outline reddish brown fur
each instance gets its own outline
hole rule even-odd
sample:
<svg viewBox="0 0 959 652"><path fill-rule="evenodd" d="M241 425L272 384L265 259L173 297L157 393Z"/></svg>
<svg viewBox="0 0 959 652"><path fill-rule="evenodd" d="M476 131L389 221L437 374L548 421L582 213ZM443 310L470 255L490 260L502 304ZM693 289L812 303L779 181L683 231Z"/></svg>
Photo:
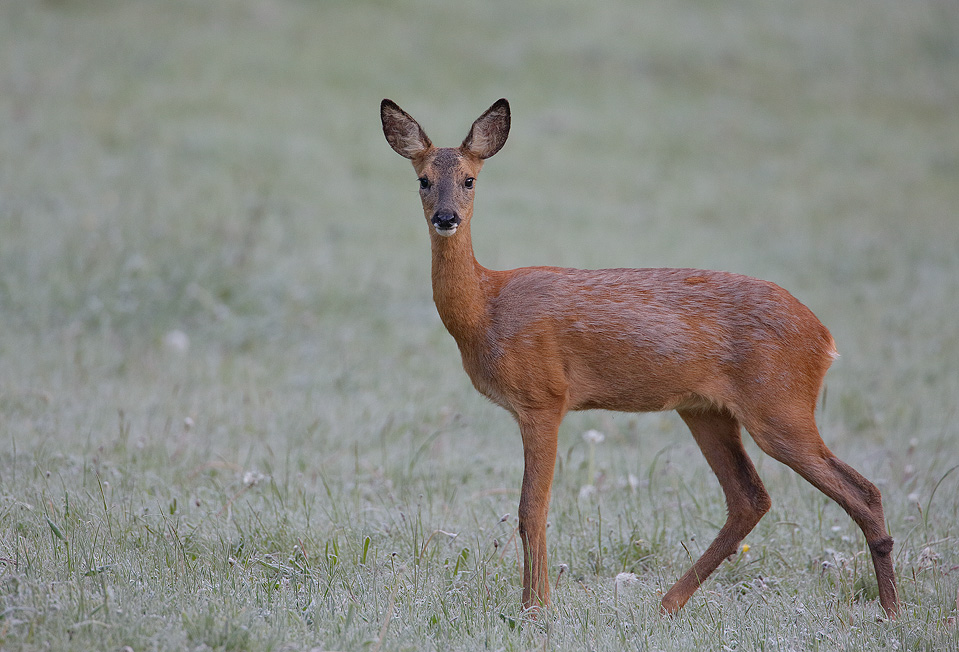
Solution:
<svg viewBox="0 0 959 652"><path fill-rule="evenodd" d="M742 445L739 427L744 426L763 451L789 466L837 502L853 517L865 534L873 556L882 606L891 617L899 610L891 557L892 541L885 529L880 493L873 484L831 454L818 433L813 413L824 376L836 353L832 337L810 310L776 284L730 273L687 269L625 269L583 270L549 267L534 267L503 271L486 270L474 258L470 235L473 200L472 184L486 159L502 147L509 131L509 106L501 99L476 121L460 148L435 148L417 122L388 99L380 105L384 132L393 149L410 160L425 185L420 194L431 234L433 297L442 321L457 342L466 371L477 390L515 415L522 435L525 465L519 512L519 528L524 547L523 605L528 608L547 604L546 519L560 423L567 411L597 408L626 411L678 410L724 489L729 512L727 522L704 554L662 599L664 613L678 610L770 508L770 499ZM459 220L451 235L439 232L453 220Z"/></svg>

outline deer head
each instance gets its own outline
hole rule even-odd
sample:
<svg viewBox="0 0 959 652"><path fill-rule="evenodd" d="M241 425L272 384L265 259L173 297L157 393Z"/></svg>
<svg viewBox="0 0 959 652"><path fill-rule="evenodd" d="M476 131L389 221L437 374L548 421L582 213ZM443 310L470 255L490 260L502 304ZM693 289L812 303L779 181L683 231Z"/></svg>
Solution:
<svg viewBox="0 0 959 652"><path fill-rule="evenodd" d="M436 148L420 125L411 116L390 100L384 99L381 104L381 118L385 137L395 152L411 161L418 177L419 189L425 216L436 235L444 237L452 237L462 225L467 224L472 214L475 183L484 160L494 155L505 143L510 129L510 111L508 102L504 99L498 100L474 122L467 136L458 148Z"/></svg>

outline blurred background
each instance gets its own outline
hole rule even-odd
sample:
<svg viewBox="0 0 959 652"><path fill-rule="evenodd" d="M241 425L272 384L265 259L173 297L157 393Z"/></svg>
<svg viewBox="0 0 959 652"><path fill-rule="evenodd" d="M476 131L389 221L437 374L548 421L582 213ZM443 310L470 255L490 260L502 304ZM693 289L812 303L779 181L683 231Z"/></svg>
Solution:
<svg viewBox="0 0 959 652"><path fill-rule="evenodd" d="M903 391L955 397L959 344L955 318L959 285L959 7L950 0L854 3L782 2L579 3L575 2L285 1L140 2L20 0L0 6L0 270L0 387L12 392L62 381L68 394L127 384L186 345L191 353L177 364L252 358L275 385L330 389L330 379L356 376L360 389L408 394L420 362L429 368L418 391L434 393L433 365L461 381L455 348L435 317L428 280L428 245L411 171L385 144L378 121L378 100L389 96L420 120L436 143L458 144L474 118L501 95L513 103L513 129L508 145L484 170L474 229L477 258L493 269L536 264L590 267L689 266L736 271L775 280L808 304L834 332L842 354L839 372L853 374L866 413L881 411Z"/></svg>

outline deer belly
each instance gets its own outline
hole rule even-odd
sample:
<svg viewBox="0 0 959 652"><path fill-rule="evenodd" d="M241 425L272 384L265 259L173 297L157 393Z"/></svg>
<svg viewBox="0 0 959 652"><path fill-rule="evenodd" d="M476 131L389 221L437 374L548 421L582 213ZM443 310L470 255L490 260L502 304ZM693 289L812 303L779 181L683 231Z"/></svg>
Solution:
<svg viewBox="0 0 959 652"><path fill-rule="evenodd" d="M673 409L696 394L690 389L677 384L674 378L664 378L655 373L648 373L641 369L608 369L570 370L570 410L601 409L631 412L649 412Z"/></svg>
<svg viewBox="0 0 959 652"><path fill-rule="evenodd" d="M646 412L668 410L710 394L709 378L715 376L708 371L715 363L701 358L695 350L676 350L664 351L662 343L650 344L626 337L618 340L607 338L601 346L590 346L596 342L581 342L579 347L568 347L565 365L569 385L570 409L603 409L633 412Z"/></svg>

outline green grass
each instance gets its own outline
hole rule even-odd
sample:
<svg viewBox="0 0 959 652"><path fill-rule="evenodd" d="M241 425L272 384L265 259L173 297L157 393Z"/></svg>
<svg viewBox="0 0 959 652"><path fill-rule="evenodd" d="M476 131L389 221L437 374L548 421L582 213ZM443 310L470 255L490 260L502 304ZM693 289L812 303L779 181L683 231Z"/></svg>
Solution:
<svg viewBox="0 0 959 652"><path fill-rule="evenodd" d="M0 649L206 650L610 650L945 650L959 647L955 618L959 570L959 430L959 10L952 0L856 3L436 2L11 0L0 9ZM672 415L574 414L562 428L548 535L555 607L536 624L521 620L516 508L522 471L520 438L508 415L475 394L431 303L428 242L411 171L382 139L378 101L389 96L418 118L438 144L457 144L474 118L501 95L513 103L513 136L483 172L472 230L478 258L489 266L696 266L742 272L779 282L811 307L832 330L842 355L829 374L820 421L828 445L882 488L905 610L895 623L882 620L863 536L837 506L749 444L774 503L738 558L724 564L677 617L658 617L659 597L711 540L726 514L721 491L679 420ZM580 437L594 427L607 435L593 450ZM636 573L636 584L614 584L621 572Z"/></svg>

